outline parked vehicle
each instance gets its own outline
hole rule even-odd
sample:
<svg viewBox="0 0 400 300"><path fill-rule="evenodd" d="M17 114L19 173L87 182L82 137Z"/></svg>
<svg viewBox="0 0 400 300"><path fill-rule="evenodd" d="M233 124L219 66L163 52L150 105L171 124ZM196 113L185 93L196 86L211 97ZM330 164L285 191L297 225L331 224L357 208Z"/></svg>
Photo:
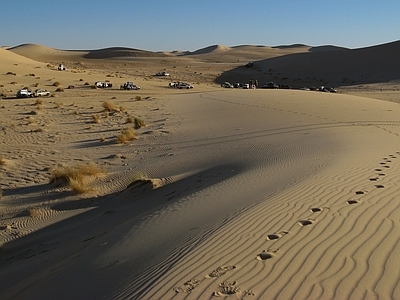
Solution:
<svg viewBox="0 0 400 300"><path fill-rule="evenodd" d="M120 89L129 90L139 90L140 88L140 87L136 85L132 82L127 82L123 84L120 87Z"/></svg>
<svg viewBox="0 0 400 300"><path fill-rule="evenodd" d="M246 68L250 68L253 67L254 63L252 62L248 62L245 66Z"/></svg>
<svg viewBox="0 0 400 300"><path fill-rule="evenodd" d="M233 85L232 84L228 82L223 82L225 83L221 84L221 87L228 88L233 88Z"/></svg>
<svg viewBox="0 0 400 300"><path fill-rule="evenodd" d="M320 91L325 92L336 93L337 91L334 87L326 86L322 86L317 89Z"/></svg>
<svg viewBox="0 0 400 300"><path fill-rule="evenodd" d="M235 88L243 88L243 83L236 83L232 86Z"/></svg>
<svg viewBox="0 0 400 300"><path fill-rule="evenodd" d="M18 91L16 95L17 98L23 98L34 97L34 95L31 90L26 89L22 89Z"/></svg>
<svg viewBox="0 0 400 300"><path fill-rule="evenodd" d="M250 89L250 84L243 84L242 87L244 89Z"/></svg>
<svg viewBox="0 0 400 300"><path fill-rule="evenodd" d="M270 89L277 89L279 88L278 84L275 83L271 81L269 82L267 82L263 87L263 88Z"/></svg>
<svg viewBox="0 0 400 300"><path fill-rule="evenodd" d="M36 97L49 96L52 94L47 90L43 89L37 89L34 94Z"/></svg>
<svg viewBox="0 0 400 300"><path fill-rule="evenodd" d="M169 76L171 75L167 72L165 71L160 72L156 73L156 76Z"/></svg>
<svg viewBox="0 0 400 300"><path fill-rule="evenodd" d="M184 89L190 89L194 87L188 83L184 82L171 82L170 84L169 82L169 87L173 88Z"/></svg>
<svg viewBox="0 0 400 300"><path fill-rule="evenodd" d="M112 83L108 81L103 82L101 81L97 81L96 83L95 81L95 86L98 88L110 88L112 87Z"/></svg>
<svg viewBox="0 0 400 300"><path fill-rule="evenodd" d="M60 71L65 71L66 69L63 64L59 64L58 69Z"/></svg>

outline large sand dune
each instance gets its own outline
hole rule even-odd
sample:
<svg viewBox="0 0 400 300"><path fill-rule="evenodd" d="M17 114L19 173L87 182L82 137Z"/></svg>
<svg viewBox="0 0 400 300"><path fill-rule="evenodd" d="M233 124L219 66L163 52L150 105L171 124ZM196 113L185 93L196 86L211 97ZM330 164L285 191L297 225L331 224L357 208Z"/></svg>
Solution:
<svg viewBox="0 0 400 300"><path fill-rule="evenodd" d="M0 107L0 186L3 191L0 203L0 283L0 299L213 299L217 296L238 299L400 299L400 275L396 262L400 250L399 219L400 133L399 94L393 91L391 102L357 96L357 89L351 95L293 90L224 90L213 82L221 72L229 72L233 57L246 62L260 51L310 51L307 45L280 48L247 46L224 48L216 46L195 55L95 60L85 59L82 53L69 61L67 71L59 71L45 62L55 62L56 53L46 54L41 45L31 59L1 48L0 77L3 95ZM58 186L49 182L51 170L58 165L74 166L92 162L104 169L104 173L86 180L87 193L75 193L66 185ZM116 137L124 127L133 126L127 120L129 116L141 117L148 125L136 130L137 138L124 144L116 144ZM16 99L13 95L20 86L33 86L49 88L55 97L38 99ZM174 90L167 87L168 79L152 76L157 69L171 70L171 80L182 78L194 84L194 90ZM107 78L117 87L109 90L93 89L83 84ZM143 87L140 91L121 91L118 84L132 79ZM54 80L76 88L55 93ZM106 101L114 102L116 109L106 113L101 105ZM215 57L223 62L213 66L212 61ZM371 90L369 96L380 95L380 91ZM337 50L345 58L349 50ZM218 58L217 52L227 54L231 56ZM100 123L94 122L93 115L99 115Z"/></svg>

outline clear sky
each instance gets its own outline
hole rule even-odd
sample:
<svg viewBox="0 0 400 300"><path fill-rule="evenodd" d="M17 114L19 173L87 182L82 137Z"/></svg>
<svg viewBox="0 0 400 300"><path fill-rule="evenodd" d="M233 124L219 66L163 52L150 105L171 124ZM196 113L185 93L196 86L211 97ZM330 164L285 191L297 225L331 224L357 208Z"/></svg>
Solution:
<svg viewBox="0 0 400 300"><path fill-rule="evenodd" d="M119 46L156 51L187 50L191 51L217 44L226 46L247 45L259 45L274 46L300 43L312 46L329 45L357 48L386 43L400 39L400 0L338 0L332 1L318 0L240 0L130 0L67 0L0 0L0 46L15 46L26 43L34 43L58 49L85 50Z"/></svg>

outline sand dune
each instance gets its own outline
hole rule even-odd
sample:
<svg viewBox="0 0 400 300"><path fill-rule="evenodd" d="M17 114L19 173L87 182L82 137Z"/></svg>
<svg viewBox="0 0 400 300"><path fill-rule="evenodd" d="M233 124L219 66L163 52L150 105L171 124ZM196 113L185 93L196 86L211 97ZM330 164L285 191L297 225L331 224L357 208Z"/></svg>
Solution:
<svg viewBox="0 0 400 300"><path fill-rule="evenodd" d="M67 70L62 72L47 64L65 56L64 52L36 45L25 45L12 50L0 49L0 76L2 97L0 107L0 186L2 190L0 205L0 299L212 299L216 297L240 299L400 299L400 276L396 262L400 250L399 217L400 135L399 104L360 96L341 92L337 94L295 90L258 90L222 89L218 84L220 73L252 76L268 72L271 60L282 66L291 61L294 75L305 60L330 57L350 62L349 72L367 71L365 65L376 66L369 55L383 53L393 56L377 59L389 62L396 57L398 42L366 49L310 52L308 46L297 45L283 49L247 45L225 48L213 46L199 55L108 59L84 59L84 52L71 54ZM68 185L49 183L51 170L58 166L75 166L93 162L101 168L102 172L84 178L85 193L74 192ZM44 98L17 99L13 96L19 87L34 86L50 89L54 97ZM146 126L136 129L136 139L118 145L116 138L124 128L134 126L127 117L144 119ZM168 88L168 82L179 78L195 84L194 90L177 90ZM94 89L84 84L101 79L113 81L113 89ZM141 91L119 91L119 83L130 80L140 83ZM255 61L255 68L243 68L243 62L259 55L277 55L274 59ZM379 78L378 73L389 71L387 77L395 77L389 64L371 72L370 78ZM76 87L55 93L54 81ZM152 75L161 68L172 72L170 78L160 78ZM325 74L334 78L343 76L340 68L335 68ZM102 104L106 101L112 102L115 108L107 113ZM132 51L124 48L109 48L105 53ZM392 96L400 100L400 92L393 91ZM309 66L309 71L319 72L316 66ZM370 97L382 93L372 90Z"/></svg>
<svg viewBox="0 0 400 300"><path fill-rule="evenodd" d="M400 64L394 57L400 50L400 41L387 44L364 48L356 49L329 51L317 51L280 56L258 61L255 63L256 71L253 76L258 76L260 82L267 82L272 80L281 84L286 84L296 87L319 84L320 85L331 85L336 86L365 84L386 82L400 79L398 71ZM240 81L248 81L248 74L243 73L241 69L232 69L231 71L223 73L217 80L218 82L231 81L235 80ZM240 76L241 72L245 75Z"/></svg>

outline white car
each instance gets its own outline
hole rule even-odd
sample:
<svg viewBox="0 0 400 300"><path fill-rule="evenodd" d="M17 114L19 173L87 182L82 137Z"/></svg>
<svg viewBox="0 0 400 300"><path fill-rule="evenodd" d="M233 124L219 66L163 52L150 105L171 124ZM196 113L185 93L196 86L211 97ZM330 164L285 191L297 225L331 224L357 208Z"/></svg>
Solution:
<svg viewBox="0 0 400 300"><path fill-rule="evenodd" d="M18 91L16 95L17 98L21 98L34 97L34 95L31 90L26 89L22 89Z"/></svg>
<svg viewBox="0 0 400 300"><path fill-rule="evenodd" d="M120 89L129 90L140 90L140 87L136 85L132 82L128 82L124 83L124 84L120 86Z"/></svg>
<svg viewBox="0 0 400 300"><path fill-rule="evenodd" d="M173 88L184 89L191 89L194 87L188 83L184 82L171 82L170 84L169 82L169 87Z"/></svg>
<svg viewBox="0 0 400 300"><path fill-rule="evenodd" d="M221 87L228 88L233 88L233 85L232 84L228 82L223 82L225 83L221 84Z"/></svg>
<svg viewBox="0 0 400 300"><path fill-rule="evenodd" d="M36 97L49 96L51 95L49 91L44 89L39 89L35 90L35 95Z"/></svg>
<svg viewBox="0 0 400 300"><path fill-rule="evenodd" d="M165 71L160 72L156 73L156 76L169 76L171 75L167 72Z"/></svg>

